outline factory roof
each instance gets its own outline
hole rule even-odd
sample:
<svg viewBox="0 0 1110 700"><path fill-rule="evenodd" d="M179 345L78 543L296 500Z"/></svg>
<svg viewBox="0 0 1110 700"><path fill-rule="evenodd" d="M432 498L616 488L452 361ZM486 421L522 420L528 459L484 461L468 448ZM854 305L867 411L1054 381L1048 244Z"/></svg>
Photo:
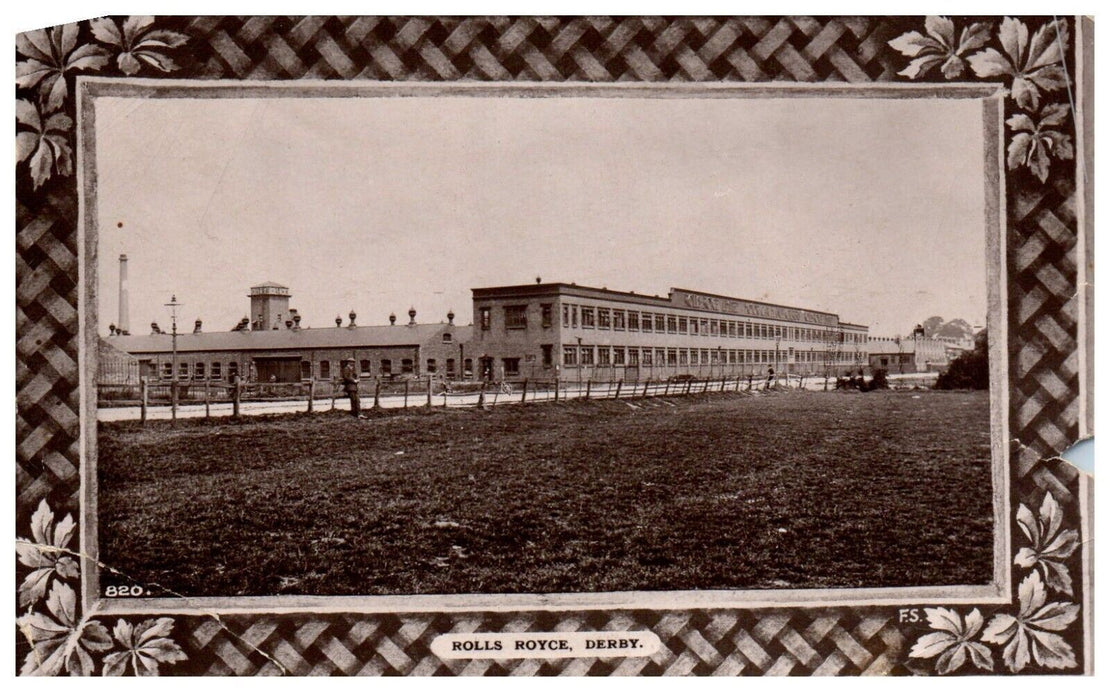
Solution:
<svg viewBox="0 0 1110 700"><path fill-rule="evenodd" d="M260 351L364 347L414 346L440 339L443 333L451 332L454 342L468 342L473 332L473 326L458 326L447 323L428 324L311 328L262 331L229 331L190 333L180 333L177 337L177 352ZM103 339L119 350L132 354L172 352L172 335L163 333L143 335L111 336Z"/></svg>

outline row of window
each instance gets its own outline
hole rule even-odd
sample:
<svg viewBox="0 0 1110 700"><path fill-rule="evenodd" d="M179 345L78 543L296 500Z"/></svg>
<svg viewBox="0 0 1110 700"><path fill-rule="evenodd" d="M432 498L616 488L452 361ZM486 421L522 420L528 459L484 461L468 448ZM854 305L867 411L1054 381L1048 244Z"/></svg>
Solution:
<svg viewBox="0 0 1110 700"><path fill-rule="evenodd" d="M729 364L752 364L793 362L798 363L821 363L827 361L864 361L865 352L798 351L793 353L783 350L759 350L751 349L729 350L678 348L563 346L563 362L565 366L585 365L652 366L683 366Z"/></svg>
<svg viewBox="0 0 1110 700"><path fill-rule="evenodd" d="M213 362L208 365L203 362L190 363L181 361L178 366L178 379L219 379L224 378L222 362ZM171 362L163 362L160 368L160 376L165 379L173 379L173 366ZM238 362L228 362L228 378L238 375L239 371Z"/></svg>
<svg viewBox="0 0 1110 700"><path fill-rule="evenodd" d="M659 314L610 308L562 304L562 324L564 328L595 328L603 330L631 331L758 339L776 339L805 342L836 342L852 344L866 342L866 334L831 330L668 314Z"/></svg>
<svg viewBox="0 0 1110 700"><path fill-rule="evenodd" d="M178 379L224 379L224 368L222 362L198 363L181 362L178 366ZM321 379L329 379L333 377L333 363L328 360L320 360L317 364L318 373L314 376ZM379 364L380 375L392 375L394 368L393 360L384 357ZM300 374L302 379L311 379L313 375L313 367L310 361L300 361ZM165 379L173 379L173 366L171 362L163 362L160 367L160 376ZM456 373L456 361L453 357L445 360L444 370L447 377L454 377ZM403 358L400 363L400 373L412 373L414 369L414 361L410 358ZM425 363L427 374L435 374L440 367L436 358L428 358ZM227 364L227 379L239 374L239 364L233 361ZM369 374L371 370L371 361L363 358L360 362L360 374ZM472 360L467 358L465 371L472 372ZM334 376L339 376L339 367L336 363Z"/></svg>
<svg viewBox="0 0 1110 700"><path fill-rule="evenodd" d="M511 305L503 307L504 321L504 328L512 330L528 329L528 319L527 315L528 305ZM540 323L543 328L550 328L553 323L553 304L545 303L540 305ZM478 316L481 330L490 330L492 326L492 311L490 307L480 307Z"/></svg>

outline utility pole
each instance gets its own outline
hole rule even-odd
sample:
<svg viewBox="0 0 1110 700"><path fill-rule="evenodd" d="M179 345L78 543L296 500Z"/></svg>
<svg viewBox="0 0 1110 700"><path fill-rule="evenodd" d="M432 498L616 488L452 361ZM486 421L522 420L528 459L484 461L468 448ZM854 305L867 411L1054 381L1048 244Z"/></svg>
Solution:
<svg viewBox="0 0 1110 700"><path fill-rule="evenodd" d="M170 308L171 318L171 340L172 344L171 359L171 425L176 426L176 418L178 398L177 387L178 372L177 359L177 307L182 306L176 299L176 295L171 295L171 302L163 305Z"/></svg>

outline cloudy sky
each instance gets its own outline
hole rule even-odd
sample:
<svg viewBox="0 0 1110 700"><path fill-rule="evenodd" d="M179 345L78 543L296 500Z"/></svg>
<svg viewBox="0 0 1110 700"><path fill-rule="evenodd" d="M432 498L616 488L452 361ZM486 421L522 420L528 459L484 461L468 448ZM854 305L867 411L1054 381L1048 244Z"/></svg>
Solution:
<svg viewBox="0 0 1110 700"><path fill-rule="evenodd" d="M323 99L97 99L97 139L101 331L116 319L119 253L130 256L131 331L146 332L152 319L169 326L164 302L176 293L187 329L200 316L207 330L229 330L248 310L248 287L267 280L289 285L304 324L323 327L353 308L362 324L387 323L387 315L416 307L419 321L441 321L452 308L462 324L471 321L470 287L531 283L537 278L664 295L672 286L835 312L847 321L868 324L876 334L906 332L930 315L986 322L982 110L974 100L547 98L327 98Z"/></svg>

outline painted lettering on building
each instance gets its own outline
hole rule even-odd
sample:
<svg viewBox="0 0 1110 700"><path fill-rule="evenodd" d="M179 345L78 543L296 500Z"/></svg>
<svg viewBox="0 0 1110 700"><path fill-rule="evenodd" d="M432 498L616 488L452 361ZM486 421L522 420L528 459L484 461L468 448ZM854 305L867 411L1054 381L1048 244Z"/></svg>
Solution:
<svg viewBox="0 0 1110 700"><path fill-rule="evenodd" d="M678 301L688 308L768 319L834 326L839 322L836 315L798 309L787 308L746 301L736 300L685 292L675 294Z"/></svg>

